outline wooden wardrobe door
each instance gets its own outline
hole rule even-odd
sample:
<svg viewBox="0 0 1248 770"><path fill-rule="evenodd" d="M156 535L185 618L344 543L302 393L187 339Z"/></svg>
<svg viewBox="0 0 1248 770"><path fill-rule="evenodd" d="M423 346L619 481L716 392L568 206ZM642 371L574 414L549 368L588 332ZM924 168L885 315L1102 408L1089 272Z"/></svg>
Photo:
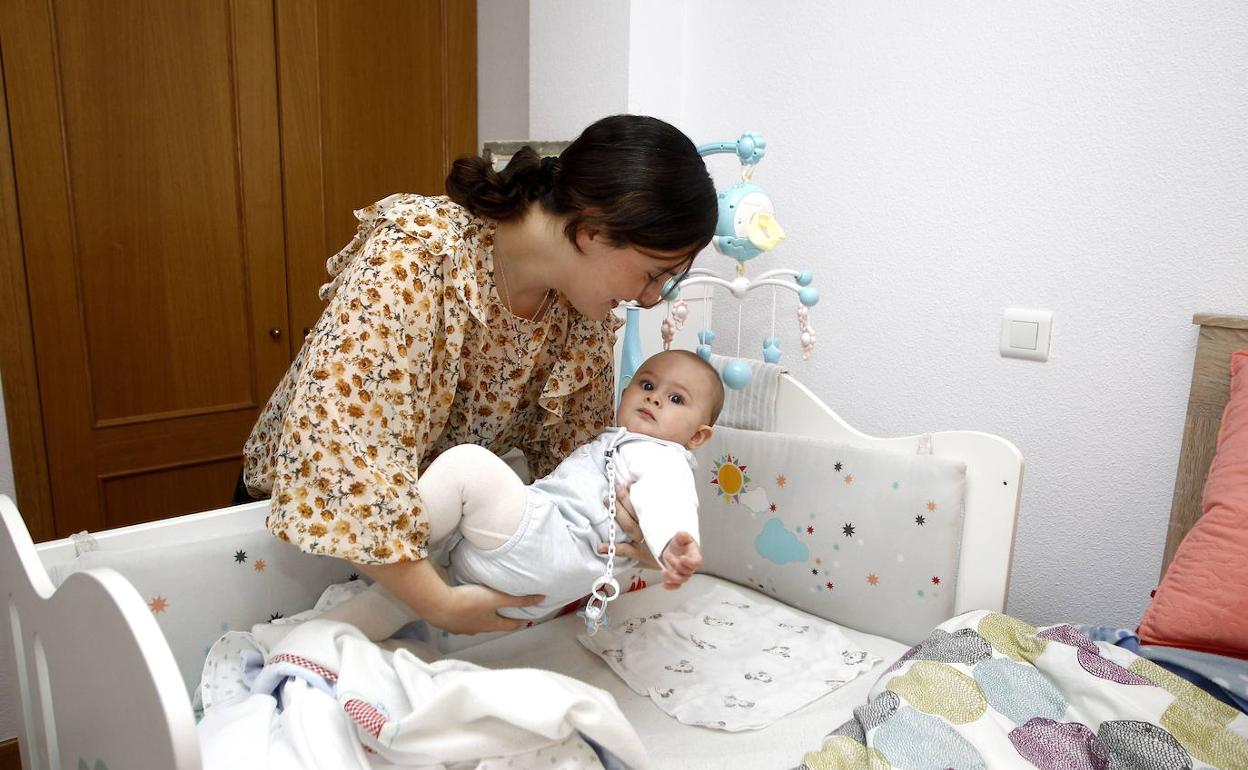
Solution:
<svg viewBox="0 0 1248 770"><path fill-rule="evenodd" d="M228 505L243 441L289 359L273 6L264 0L7 0L0 4L0 25L18 206L57 536Z"/></svg>
<svg viewBox="0 0 1248 770"><path fill-rule="evenodd" d="M477 151L476 3L459 0L407 0L401 3L362 3L357 0L277 0L277 31L283 144L290 327L298 332L291 340L291 355L298 349L302 332L313 325L324 307L316 291L326 279L325 260L349 242L358 224L352 212L395 192L443 194L445 175L455 157Z"/></svg>

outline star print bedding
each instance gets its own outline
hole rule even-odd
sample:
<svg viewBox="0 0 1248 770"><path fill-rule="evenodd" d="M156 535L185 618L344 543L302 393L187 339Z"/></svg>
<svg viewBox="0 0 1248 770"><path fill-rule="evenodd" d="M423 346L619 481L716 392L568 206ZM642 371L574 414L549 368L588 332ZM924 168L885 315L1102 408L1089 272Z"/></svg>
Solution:
<svg viewBox="0 0 1248 770"><path fill-rule="evenodd" d="M966 475L964 463L928 454L861 448L813 438L718 427L710 441L696 452L700 526L703 538L704 571L753 588L803 610L852 628L913 644L953 613L963 518Z"/></svg>
<svg viewBox="0 0 1248 770"><path fill-rule="evenodd" d="M326 586L358 578L351 563L328 557L300 558L296 548L262 531L166 544L159 548L97 549L91 538L82 538L79 555L74 560L49 566L49 577L58 586L72 573L96 567L111 567L126 576L149 606L174 655L189 693L198 685L196 676L211 645L229 629L249 629L255 624L290 615L314 606Z"/></svg>
<svg viewBox="0 0 1248 770"><path fill-rule="evenodd" d="M1092 641L1069 624L1039 630L1002 614L976 611L946 621L887 669L872 688L868 702L854 710L854 717L831 732L819 750L805 754L802 770L831 770L835 768L1039 768L1043 770L1130 768L1248 768L1248 717L1160 667L1110 643Z"/></svg>
<svg viewBox="0 0 1248 770"><path fill-rule="evenodd" d="M578 636L583 645L600 655L637 695L648 696L657 707L683 723L733 732L762 728L838 688L872 668L880 659L851 643L836 626L778 606L763 604L738 590L721 585L671 611L617 617L609 628Z"/></svg>

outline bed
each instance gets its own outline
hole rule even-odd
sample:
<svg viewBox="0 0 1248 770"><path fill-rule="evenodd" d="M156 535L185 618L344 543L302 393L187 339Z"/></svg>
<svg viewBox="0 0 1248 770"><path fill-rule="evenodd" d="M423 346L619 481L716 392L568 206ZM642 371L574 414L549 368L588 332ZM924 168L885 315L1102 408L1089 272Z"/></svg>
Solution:
<svg viewBox="0 0 1248 770"><path fill-rule="evenodd" d="M201 753L189 685L198 679L205 650L185 641L160 613L153 597L139 592L134 560L110 560L110 554L138 555L146 568L175 573L210 543L263 541L265 503L257 503L35 545L12 501L0 497L0 580L6 600L5 623L14 642L22 720L21 749L25 768L194 770L201 767ZM918 641L910 631L880 632L907 626L886 604L874 608L872 633L844 628L850 641L880 661L871 671L763 729L728 733L680 724L630 688L576 638L583 622L573 614L503 637L462 641L448 656L489 667L532 667L560 672L609 692L640 736L655 767L792 767L863 702L877 677ZM971 431L950 431L896 438L873 438L851 427L793 377L781 375L775 401L775 433L908 456L922 453L965 465L963 523L955 552L958 580L951 598L954 614L974 610L1004 612L1023 469L1021 453L1004 438ZM611 606L615 618L661 612L729 585L763 606L797 607L792 595L728 570L711 569L675 593L653 588L628 592ZM341 577L341 564L280 548L267 555L265 573L289 578L291 590L315 591ZM1203 324L1196 370L1211 351L1229 350L1228 333L1246 348L1244 318ZM230 604L255 623L272 615L268 597L241 593ZM51 576L86 553L97 567L74 571L56 587ZM218 586L200 583L191 601L218 599ZM1179 484L1194 452L1207 451L1185 439ZM1172 517L1172 527L1191 526L1186 513Z"/></svg>

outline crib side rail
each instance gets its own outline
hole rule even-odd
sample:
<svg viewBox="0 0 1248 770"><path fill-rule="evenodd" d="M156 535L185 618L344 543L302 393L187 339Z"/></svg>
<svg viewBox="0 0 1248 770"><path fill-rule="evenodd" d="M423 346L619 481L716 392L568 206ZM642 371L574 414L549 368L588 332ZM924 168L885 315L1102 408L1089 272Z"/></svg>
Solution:
<svg viewBox="0 0 1248 770"><path fill-rule="evenodd" d="M99 547L113 550L169 547L182 543L193 542L226 535L247 533L263 529L270 501L264 500L252 503L125 526L91 534ZM73 560L77 554L75 543L69 538L40 543L35 547L39 558L46 567Z"/></svg>
<svg viewBox="0 0 1248 770"><path fill-rule="evenodd" d="M20 513L10 499L0 495L0 596L5 600L0 627L13 643L13 660L19 695L23 766L28 770L79 766L125 768L133 770L201 770L201 760L191 707L170 651L149 609L128 582L113 570L99 568L72 575L54 590Z"/></svg>
<svg viewBox="0 0 1248 770"><path fill-rule="evenodd" d="M1005 612L1021 491L1024 458L1012 443L996 435L973 431L943 431L930 434L890 438L872 437L852 427L802 384L788 375L782 375L777 396L776 431L821 438L871 448L916 452L925 440L933 455L959 460L966 464L966 490L964 520L955 603L955 613L978 609Z"/></svg>

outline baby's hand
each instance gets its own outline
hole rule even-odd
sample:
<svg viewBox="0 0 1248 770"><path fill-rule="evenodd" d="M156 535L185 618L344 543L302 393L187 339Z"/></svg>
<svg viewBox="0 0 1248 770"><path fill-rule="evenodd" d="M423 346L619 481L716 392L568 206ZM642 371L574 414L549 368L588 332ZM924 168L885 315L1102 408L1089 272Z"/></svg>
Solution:
<svg viewBox="0 0 1248 770"><path fill-rule="evenodd" d="M688 532L678 532L669 542L662 552L664 587L669 590L677 589L683 584L701 567L703 560L699 545Z"/></svg>

